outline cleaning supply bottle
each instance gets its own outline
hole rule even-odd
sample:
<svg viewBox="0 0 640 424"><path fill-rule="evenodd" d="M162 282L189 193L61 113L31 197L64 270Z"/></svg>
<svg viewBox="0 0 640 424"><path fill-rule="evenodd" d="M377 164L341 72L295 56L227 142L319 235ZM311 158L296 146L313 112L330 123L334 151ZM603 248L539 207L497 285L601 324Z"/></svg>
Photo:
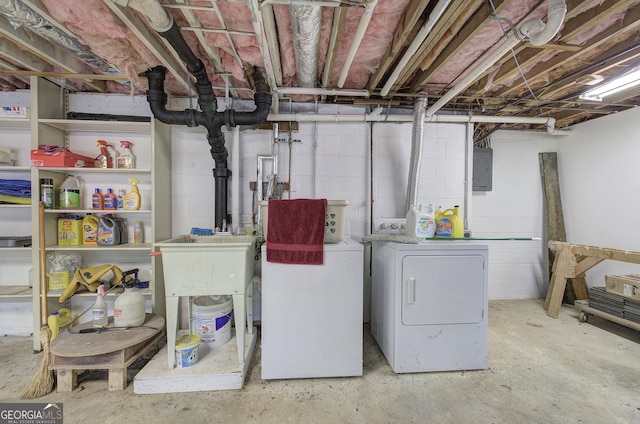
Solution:
<svg viewBox="0 0 640 424"><path fill-rule="evenodd" d="M455 205L453 209L448 209L442 212L437 220L436 227L436 238L464 238L464 226L461 218L459 214L459 206Z"/></svg>
<svg viewBox="0 0 640 424"><path fill-rule="evenodd" d="M80 183L78 179L72 175L69 175L62 184L59 189L59 200L58 204L61 209L78 209L82 206L81 200L81 196Z"/></svg>
<svg viewBox="0 0 640 424"><path fill-rule="evenodd" d="M137 185L139 182L139 180L135 178L129 178L129 182L131 185L131 191L124 196L124 210L139 210L141 205L141 198L139 190Z"/></svg>
<svg viewBox="0 0 640 424"><path fill-rule="evenodd" d="M103 209L108 210L116 210L117 208L117 199L111 188L108 188L106 194L104 194L104 202Z"/></svg>
<svg viewBox="0 0 640 424"><path fill-rule="evenodd" d="M141 221L137 221L134 226L134 244L139 244L143 243L144 239L143 230L143 225Z"/></svg>
<svg viewBox="0 0 640 424"><path fill-rule="evenodd" d="M125 149L125 152L117 158L117 168L131 169L135 168L135 157L131 151L132 142L122 140L120 143L121 147Z"/></svg>
<svg viewBox="0 0 640 424"><path fill-rule="evenodd" d="M95 159L95 163L94 168L113 168L115 163L112 156L113 154L109 152L107 148L112 146L104 140L98 140L97 145L100 149L100 153Z"/></svg>
<svg viewBox="0 0 640 424"><path fill-rule="evenodd" d="M430 203L426 209L423 204L416 209L414 205L408 210L406 217L406 222L405 233L406 235L420 239L429 238L433 238L436 230L436 221L433 215L433 205Z"/></svg>
<svg viewBox="0 0 640 424"><path fill-rule="evenodd" d="M123 273L122 282L124 288L124 292L116 298L114 305L114 325L117 327L133 327L142 325L146 317L146 298L137 290L136 285L139 281L137 277L138 273L138 268ZM125 282L125 278L132 273L135 273L135 278Z"/></svg>
<svg viewBox="0 0 640 424"><path fill-rule="evenodd" d="M122 189L119 189L117 197L117 209L122 210L124 209L124 197L126 193L126 190L121 188Z"/></svg>
<svg viewBox="0 0 640 424"><path fill-rule="evenodd" d="M47 319L47 322L52 334L50 341L53 341L60 331L69 325L72 321L71 313L69 309L65 308L62 308L57 311L52 312Z"/></svg>
<svg viewBox="0 0 640 424"><path fill-rule="evenodd" d="M97 292L96 301L92 309L93 322L93 326L99 328L105 327L108 323L108 310L106 302L104 298L105 294L104 285L100 285Z"/></svg>
<svg viewBox="0 0 640 424"><path fill-rule="evenodd" d="M104 198L99 188L95 188L94 194L92 196L92 209L98 210L102 210L104 207Z"/></svg>
<svg viewBox="0 0 640 424"><path fill-rule="evenodd" d="M121 244L120 237L121 233L119 225L113 217L109 215L106 215L99 218L97 228L97 245L102 246L113 246Z"/></svg>
<svg viewBox="0 0 640 424"><path fill-rule="evenodd" d="M83 229L83 245L97 245L97 235L98 217L91 215L86 215L83 219L82 223Z"/></svg>

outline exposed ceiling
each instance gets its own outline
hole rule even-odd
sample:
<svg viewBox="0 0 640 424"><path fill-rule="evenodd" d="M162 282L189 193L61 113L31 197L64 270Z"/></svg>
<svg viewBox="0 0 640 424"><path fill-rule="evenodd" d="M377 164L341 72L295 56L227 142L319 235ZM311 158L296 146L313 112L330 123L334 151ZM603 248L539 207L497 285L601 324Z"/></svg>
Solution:
<svg viewBox="0 0 640 424"><path fill-rule="evenodd" d="M547 22L548 0L324 0L161 0L162 5L171 14L194 53L204 62L217 95L252 99L251 69L264 68L273 93L299 101L411 107L417 97L428 93L430 106L455 86L506 39L511 27L520 28L524 22L538 17ZM636 106L640 100L640 85L601 101L581 100L578 96L606 79L640 66L640 0L566 0L567 12L559 33L549 42L539 47L522 40L458 94L446 101L439 113L449 112L536 117L555 117L557 129ZM130 8L117 5L128 0L0 0L0 85L6 90L28 88L30 74L42 75L62 81L72 91L95 92L145 93L146 79L136 76L152 66L163 65L169 70L165 89L173 95L191 95L191 78L172 48L149 26L147 18ZM478 127L486 134L496 127L493 123ZM543 128L508 124L502 128Z"/></svg>

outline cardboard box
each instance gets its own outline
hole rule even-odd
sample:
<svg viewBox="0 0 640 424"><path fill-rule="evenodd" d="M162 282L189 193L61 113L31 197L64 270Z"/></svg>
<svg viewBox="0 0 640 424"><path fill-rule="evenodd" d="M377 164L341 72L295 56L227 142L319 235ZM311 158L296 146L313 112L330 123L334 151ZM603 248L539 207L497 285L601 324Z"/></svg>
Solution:
<svg viewBox="0 0 640 424"><path fill-rule="evenodd" d="M12 106L4 106L0 108L0 118L23 118L27 119L30 118L30 108L26 107Z"/></svg>
<svg viewBox="0 0 640 424"><path fill-rule="evenodd" d="M83 237L82 217L70 216L66 217L58 217L58 245L81 245Z"/></svg>
<svg viewBox="0 0 640 424"><path fill-rule="evenodd" d="M82 167L89 168L93 168L95 164L95 158L88 157L76 154L69 151L63 151L52 154L45 153L45 150L31 150L31 166L46 167L73 167L77 168Z"/></svg>
<svg viewBox="0 0 640 424"><path fill-rule="evenodd" d="M640 275L636 274L624 275L620 276L610 275L605 275L606 290L607 292L616 294L621 296L640 301Z"/></svg>

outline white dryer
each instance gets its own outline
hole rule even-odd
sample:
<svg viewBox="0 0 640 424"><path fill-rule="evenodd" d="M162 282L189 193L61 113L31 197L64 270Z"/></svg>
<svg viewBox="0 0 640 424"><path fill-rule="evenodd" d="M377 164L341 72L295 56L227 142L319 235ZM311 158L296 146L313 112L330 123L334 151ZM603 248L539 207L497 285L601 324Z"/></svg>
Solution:
<svg viewBox="0 0 640 424"><path fill-rule="evenodd" d="M373 243L372 264L372 299L371 328L373 336L396 373L481 369L486 369L488 321L488 245L476 242L460 240L429 240L420 244L406 244L391 242Z"/></svg>

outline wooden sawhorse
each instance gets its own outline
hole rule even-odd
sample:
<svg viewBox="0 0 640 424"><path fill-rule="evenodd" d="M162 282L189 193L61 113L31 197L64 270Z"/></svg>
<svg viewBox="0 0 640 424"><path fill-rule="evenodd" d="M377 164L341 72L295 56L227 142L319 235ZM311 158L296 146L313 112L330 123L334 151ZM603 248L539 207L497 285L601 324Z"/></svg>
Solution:
<svg viewBox="0 0 640 424"><path fill-rule="evenodd" d="M589 294L585 277L585 273L594 266L607 259L640 264L640 252L597 247L556 241L550 241L548 246L555 254L550 283L544 305L547 315L557 319L561 307L567 280L569 278L573 279L573 285L577 300L588 300Z"/></svg>

